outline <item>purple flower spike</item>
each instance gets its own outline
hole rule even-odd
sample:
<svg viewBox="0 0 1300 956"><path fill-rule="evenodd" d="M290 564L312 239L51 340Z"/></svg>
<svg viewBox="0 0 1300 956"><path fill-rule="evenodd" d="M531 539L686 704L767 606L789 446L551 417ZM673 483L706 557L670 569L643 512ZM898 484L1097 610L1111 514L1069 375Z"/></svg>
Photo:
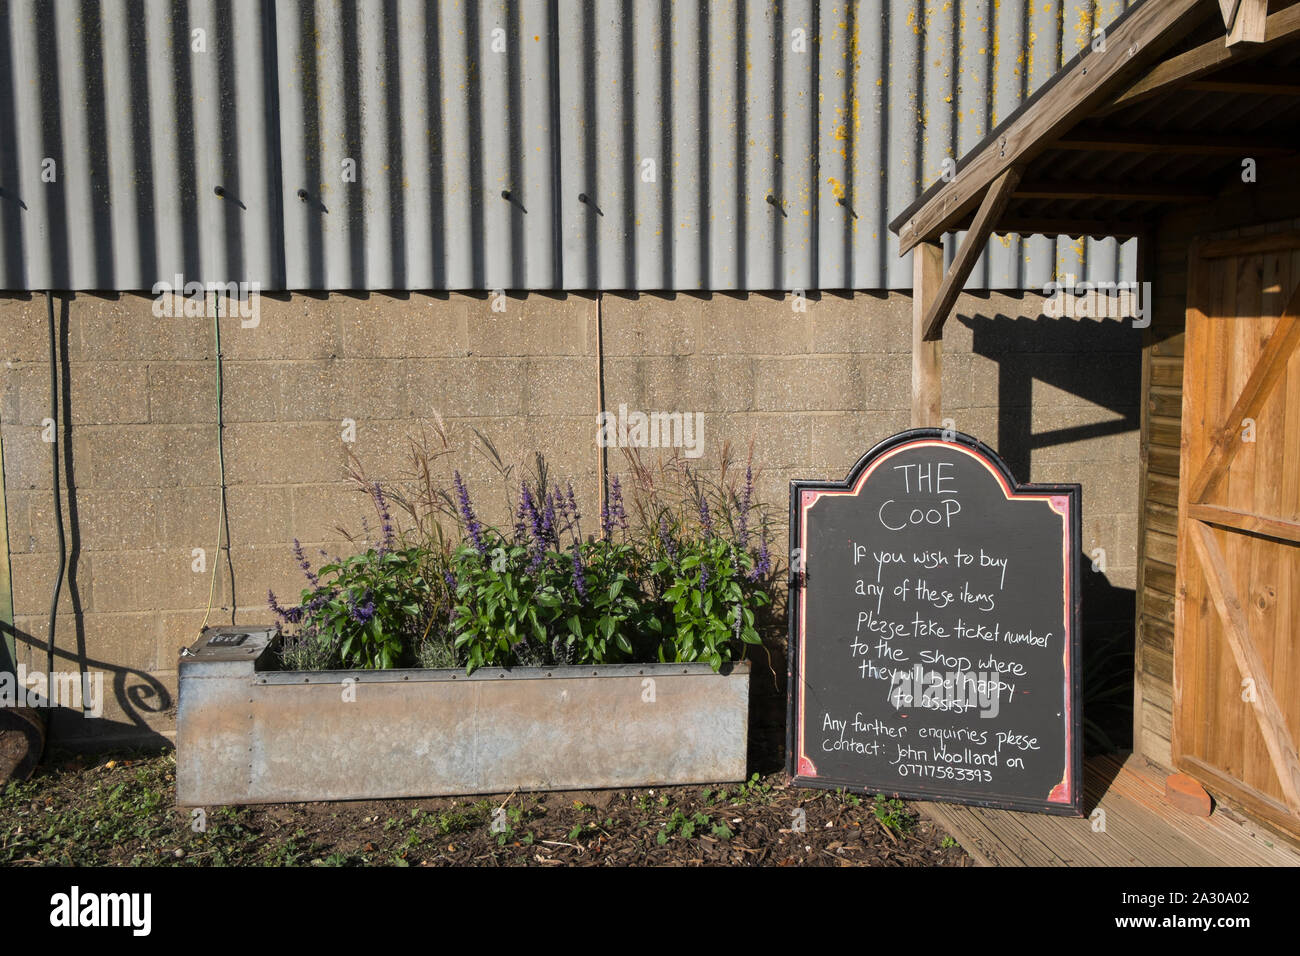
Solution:
<svg viewBox="0 0 1300 956"><path fill-rule="evenodd" d="M379 551L381 555L389 550L394 542L395 530L389 508L381 486L379 482L373 482L373 496L381 522L381 531L382 537Z"/></svg>
<svg viewBox="0 0 1300 956"><path fill-rule="evenodd" d="M616 475L613 479L610 500L610 508L612 517L625 532L628 526L627 516L624 509L623 496L619 480Z"/></svg>
<svg viewBox="0 0 1300 956"><path fill-rule="evenodd" d="M268 589L268 605L272 612L284 622L290 624L295 624L299 622L301 618L302 609L299 607L285 608L280 605L273 591Z"/></svg>
<svg viewBox="0 0 1300 956"><path fill-rule="evenodd" d="M349 613L352 619L357 623L364 624L368 622L373 618L375 611L375 606L373 601L370 597L370 593L368 590L365 596L366 600L364 604L349 599Z"/></svg>
<svg viewBox="0 0 1300 956"><path fill-rule="evenodd" d="M313 588L319 587L319 578L312 569L310 562L305 555L299 540L295 538L293 544L292 548L295 559L297 560L307 579Z"/></svg>
<svg viewBox="0 0 1300 956"><path fill-rule="evenodd" d="M585 601L587 597L587 587L581 559L579 547L575 544L573 551L572 561L573 565L573 578L575 589L581 601Z"/></svg>
<svg viewBox="0 0 1300 956"><path fill-rule="evenodd" d="M701 526L706 536L711 537L713 534L713 525L710 510L708 506L707 500L702 494L699 500L699 515Z"/></svg>
<svg viewBox="0 0 1300 956"><path fill-rule="evenodd" d="M461 516L465 524L467 533L476 551L482 554L486 553L486 544L483 539L483 529L481 524L474 513L467 488L458 471L454 475L454 484Z"/></svg>
<svg viewBox="0 0 1300 956"><path fill-rule="evenodd" d="M580 530L580 515L575 496L572 484L568 482L567 487L567 510L575 529L575 533L580 539L581 535Z"/></svg>
<svg viewBox="0 0 1300 956"><path fill-rule="evenodd" d="M539 548L544 546L544 539L542 525L542 518L531 490L525 481L521 486L520 511L534 542Z"/></svg>
<svg viewBox="0 0 1300 956"><path fill-rule="evenodd" d="M544 540L558 540L556 516L556 496L553 492L548 492L543 517L542 528Z"/></svg>
<svg viewBox="0 0 1300 956"><path fill-rule="evenodd" d="M677 548L668 527L666 515L661 515L659 527L659 536L665 551L671 560L676 560L677 554Z"/></svg>

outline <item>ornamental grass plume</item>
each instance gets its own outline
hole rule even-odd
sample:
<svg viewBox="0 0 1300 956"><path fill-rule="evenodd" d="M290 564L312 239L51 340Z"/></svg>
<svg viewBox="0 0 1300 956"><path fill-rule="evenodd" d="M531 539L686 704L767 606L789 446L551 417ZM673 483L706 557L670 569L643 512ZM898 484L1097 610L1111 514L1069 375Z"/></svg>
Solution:
<svg viewBox="0 0 1300 956"><path fill-rule="evenodd" d="M747 465L745 485L739 503L738 528L738 544L743 548L747 542L749 512L752 504L753 484L752 466Z"/></svg>

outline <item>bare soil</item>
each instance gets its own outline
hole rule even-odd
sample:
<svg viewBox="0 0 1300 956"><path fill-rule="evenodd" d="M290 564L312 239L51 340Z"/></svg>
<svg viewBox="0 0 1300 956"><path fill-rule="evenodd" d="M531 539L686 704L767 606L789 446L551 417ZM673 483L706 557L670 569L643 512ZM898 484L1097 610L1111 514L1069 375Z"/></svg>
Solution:
<svg viewBox="0 0 1300 956"><path fill-rule="evenodd" d="M0 865L155 865L628 866L632 865L849 866L970 866L973 862L944 832L900 801L788 786L784 774L758 775L741 784L447 798L209 808L196 812L174 806L174 756L166 753L63 757L40 767L29 782L9 784L0 794Z"/></svg>

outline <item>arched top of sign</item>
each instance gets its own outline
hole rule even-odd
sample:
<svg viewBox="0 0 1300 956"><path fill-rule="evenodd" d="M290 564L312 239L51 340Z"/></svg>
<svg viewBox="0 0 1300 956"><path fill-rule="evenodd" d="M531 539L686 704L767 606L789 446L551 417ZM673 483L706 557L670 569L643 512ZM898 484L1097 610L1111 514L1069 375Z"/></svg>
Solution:
<svg viewBox="0 0 1300 956"><path fill-rule="evenodd" d="M857 495L872 471L889 458L911 447L940 446L959 451L980 462L1000 485L1006 498L1029 496L1046 498L1053 509L1063 515L1068 515L1070 486L1022 484L1017 481L1007 465L995 451L974 437L960 432L935 428L915 428L889 437L873 447L856 462L842 482L795 481L802 492L805 505L817 499L822 491L845 491Z"/></svg>

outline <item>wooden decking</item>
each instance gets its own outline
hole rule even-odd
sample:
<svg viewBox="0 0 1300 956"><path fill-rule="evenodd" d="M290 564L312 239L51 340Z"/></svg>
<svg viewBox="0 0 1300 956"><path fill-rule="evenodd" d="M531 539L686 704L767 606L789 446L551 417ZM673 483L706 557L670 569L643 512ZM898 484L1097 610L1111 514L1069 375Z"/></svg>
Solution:
<svg viewBox="0 0 1300 956"><path fill-rule="evenodd" d="M982 866L1300 866L1300 853L1266 831L1254 827L1219 806L1209 818L1194 817L1169 806L1164 799L1164 772L1133 756L1090 757L1084 764L1085 813L1104 810L1104 830L1094 830L1094 820L931 803L918 804L923 813L948 830Z"/></svg>

